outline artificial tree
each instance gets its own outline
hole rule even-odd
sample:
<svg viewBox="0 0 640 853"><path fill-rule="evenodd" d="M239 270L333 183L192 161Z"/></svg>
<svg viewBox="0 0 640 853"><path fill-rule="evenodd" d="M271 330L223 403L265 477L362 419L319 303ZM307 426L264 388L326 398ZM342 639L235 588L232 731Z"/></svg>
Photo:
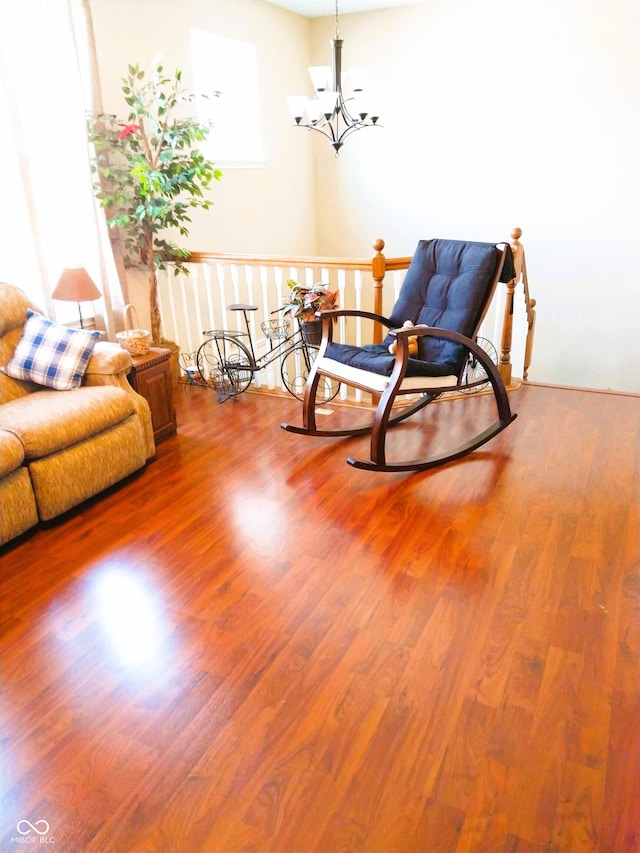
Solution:
<svg viewBox="0 0 640 853"><path fill-rule="evenodd" d="M95 194L106 211L109 228L119 228L122 234L125 266L147 266L152 341L160 342L161 324L157 291L157 270L173 265L175 273L188 272L184 265L190 251L176 245L171 238L171 232L187 237L191 208L207 209L213 204L204 194L214 179L219 180L223 174L198 149L197 144L206 138L212 126L193 117L183 117L184 105L193 101L194 95L183 88L181 71L177 68L172 77L166 76L162 64L155 62L148 80L138 65L128 65L128 75L122 78L121 90L130 111L126 120L103 114L89 117L88 132L95 154L92 162Z"/></svg>

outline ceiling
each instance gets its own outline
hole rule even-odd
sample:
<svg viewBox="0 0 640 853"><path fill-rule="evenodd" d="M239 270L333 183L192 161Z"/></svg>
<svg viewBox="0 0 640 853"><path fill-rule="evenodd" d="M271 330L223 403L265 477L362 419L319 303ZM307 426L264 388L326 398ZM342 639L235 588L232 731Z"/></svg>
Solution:
<svg viewBox="0 0 640 853"><path fill-rule="evenodd" d="M335 0L266 0L272 4L309 18L331 16L335 14ZM339 0L339 14L345 14L400 6L417 5L432 2L432 0Z"/></svg>

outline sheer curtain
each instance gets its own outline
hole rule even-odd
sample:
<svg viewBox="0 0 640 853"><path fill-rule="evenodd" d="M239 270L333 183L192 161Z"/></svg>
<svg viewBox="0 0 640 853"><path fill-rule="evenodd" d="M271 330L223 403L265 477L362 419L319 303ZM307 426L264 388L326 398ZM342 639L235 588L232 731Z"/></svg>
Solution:
<svg viewBox="0 0 640 853"><path fill-rule="evenodd" d="M0 159L3 175L0 193L0 279L18 285L51 317L63 322L78 319L76 305L52 300L51 293L64 266L84 265L104 296L93 304L96 314L103 316L108 338L114 338L113 311L123 307L122 291L104 215L94 200L86 131L86 113L101 110L90 15L86 0L32 0L1 5L0 12Z"/></svg>

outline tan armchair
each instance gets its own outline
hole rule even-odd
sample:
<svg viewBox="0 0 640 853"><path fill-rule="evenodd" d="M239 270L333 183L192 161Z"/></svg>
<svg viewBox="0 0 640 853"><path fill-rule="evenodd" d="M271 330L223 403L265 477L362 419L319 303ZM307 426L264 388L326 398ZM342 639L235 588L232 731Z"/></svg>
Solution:
<svg viewBox="0 0 640 853"><path fill-rule="evenodd" d="M147 402L132 389L127 380L131 364L130 356L115 343L97 342L80 387L67 391L59 391L7 376L1 369L7 365L22 335L27 309L38 310L19 289L5 283L0 284L0 545L8 541L36 524L59 515L143 467L155 451L150 411Z"/></svg>

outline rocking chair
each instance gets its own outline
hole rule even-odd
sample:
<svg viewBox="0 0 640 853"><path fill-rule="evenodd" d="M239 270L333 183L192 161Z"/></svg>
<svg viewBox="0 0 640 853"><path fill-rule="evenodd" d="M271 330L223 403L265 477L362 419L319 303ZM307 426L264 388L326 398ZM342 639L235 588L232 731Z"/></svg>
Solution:
<svg viewBox="0 0 640 853"><path fill-rule="evenodd" d="M355 436L371 433L370 460L347 459L348 463L358 468L379 471L419 471L435 467L464 456L492 439L515 419L501 375L490 357L476 341L478 330L490 303L498 281L509 281L515 275L509 245L434 239L420 241L407 272L396 303L389 318L366 311L341 309L321 312L323 335L317 357L308 375L303 404L303 427L282 423L282 429L298 434L317 436ZM490 384L497 409L497 419L491 425L453 449L419 459L402 462L388 462L385 449L388 429L413 415L445 392L469 390L469 385L463 383L469 358L482 366L482 379L471 384ZM316 420L316 394L322 376L358 388L379 398L373 422L363 427L328 430L318 428ZM334 320L343 316L359 316L382 324L390 330L382 343L362 346L334 343L332 339ZM393 410L397 397L417 394L417 399ZM409 337L418 337L418 354L409 356ZM389 346L396 341L395 355L390 353ZM403 327L408 320L417 325Z"/></svg>

